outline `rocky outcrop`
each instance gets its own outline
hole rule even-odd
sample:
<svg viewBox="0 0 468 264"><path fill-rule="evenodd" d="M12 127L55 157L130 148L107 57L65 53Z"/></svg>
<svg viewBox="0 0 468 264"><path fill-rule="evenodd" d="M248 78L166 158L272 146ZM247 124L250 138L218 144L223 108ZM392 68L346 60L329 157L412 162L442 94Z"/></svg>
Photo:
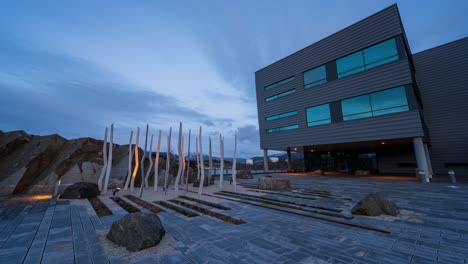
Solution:
<svg viewBox="0 0 468 264"><path fill-rule="evenodd" d="M251 170L247 169L246 170L242 170L238 172L236 176L238 180L239 179L253 179L253 174Z"/></svg>
<svg viewBox="0 0 468 264"><path fill-rule="evenodd" d="M100 193L98 185L94 183L84 182L79 182L67 187L64 191L60 196L59 198L62 199L84 199L97 197Z"/></svg>
<svg viewBox="0 0 468 264"><path fill-rule="evenodd" d="M128 214L113 223L107 235L107 239L120 246L124 246L131 251L137 251L154 246L158 245L165 234L165 231L159 218L156 214L153 214L137 212L137 213Z"/></svg>
<svg viewBox="0 0 468 264"><path fill-rule="evenodd" d="M291 188L291 184L289 179L281 178L263 177L258 179L258 189L267 190L286 190Z"/></svg>
<svg viewBox="0 0 468 264"><path fill-rule="evenodd" d="M352 214L358 215L375 216L382 215L382 214L395 216L399 214L400 212L397 206L386 198L386 197L380 194L374 193L370 193L357 203L351 210Z"/></svg>
<svg viewBox="0 0 468 264"><path fill-rule="evenodd" d="M60 191L77 182L87 182L96 183L103 165L102 156L102 147L103 141L90 138L81 138L68 140L58 135L40 136L30 135L22 131L0 132L0 179L0 195L17 194L32 194L47 193L52 194L57 180L61 179ZM127 174L128 145L114 145L113 166L109 186L122 186Z"/></svg>

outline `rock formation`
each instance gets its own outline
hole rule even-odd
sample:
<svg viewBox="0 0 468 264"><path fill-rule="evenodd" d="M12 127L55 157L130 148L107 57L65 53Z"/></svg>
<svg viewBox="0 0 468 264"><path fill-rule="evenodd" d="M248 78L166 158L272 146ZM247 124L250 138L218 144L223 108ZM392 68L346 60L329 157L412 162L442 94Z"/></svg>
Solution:
<svg viewBox="0 0 468 264"><path fill-rule="evenodd" d="M97 197L100 193L99 189L97 184L93 183L85 182L79 182L67 187L60 196L59 198L62 199L84 199Z"/></svg>
<svg viewBox="0 0 468 264"><path fill-rule="evenodd" d="M11 132L0 132L0 195L19 194L52 194L57 180L61 179L59 194L67 187L78 182L86 182L97 183L103 166L103 141L90 138L81 138L68 140L58 135L38 136L28 134L22 131L13 131ZM123 182L127 176L128 146L114 144L113 149L112 173L109 180L109 189L118 186L123 186Z"/></svg>

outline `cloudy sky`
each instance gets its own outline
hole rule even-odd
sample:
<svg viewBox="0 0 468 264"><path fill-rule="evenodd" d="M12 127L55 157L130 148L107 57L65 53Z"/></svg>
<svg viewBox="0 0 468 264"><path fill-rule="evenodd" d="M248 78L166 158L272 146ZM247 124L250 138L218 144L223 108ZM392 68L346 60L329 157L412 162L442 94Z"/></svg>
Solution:
<svg viewBox="0 0 468 264"><path fill-rule="evenodd" d="M115 136L118 143L126 144L131 130L149 123L151 134L162 128L164 137L170 126L178 129L178 122L183 121L185 134L203 125L205 144L209 134L215 138L213 145L217 156L219 131L225 135L227 157L232 155L234 130L239 132L239 153L242 158L260 155L254 76L255 71L366 17L394 3L386 0L341 1L295 0L285 1L263 0L229 1L225 0L171 1L104 1L26 1L1 1L0 9L0 131L24 130L30 133L42 135L57 133L67 138L88 137L102 138L105 126L115 123ZM412 51L416 52L468 36L468 0L437 1L398 1L400 11Z"/></svg>

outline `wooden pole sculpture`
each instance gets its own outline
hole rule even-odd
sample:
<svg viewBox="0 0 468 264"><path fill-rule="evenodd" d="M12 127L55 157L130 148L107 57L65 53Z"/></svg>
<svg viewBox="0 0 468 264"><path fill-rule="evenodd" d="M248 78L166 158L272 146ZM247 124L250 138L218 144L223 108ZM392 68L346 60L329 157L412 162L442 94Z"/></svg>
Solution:
<svg viewBox="0 0 468 264"><path fill-rule="evenodd" d="M237 190L236 177L237 172L236 169L236 159L237 141L237 131L235 132L234 147L233 163L232 168L232 180L234 187L235 190Z"/></svg>
<svg viewBox="0 0 468 264"><path fill-rule="evenodd" d="M202 128L200 125L199 136L199 141L200 159L200 165L201 175L199 188L198 195L202 195L202 193L204 182L204 164L203 159L202 142Z"/></svg>
<svg viewBox="0 0 468 264"><path fill-rule="evenodd" d="M196 137L196 154L197 170L197 180L201 179L200 178L200 166L199 157L199 153L198 149L199 145L198 137Z"/></svg>
<svg viewBox="0 0 468 264"><path fill-rule="evenodd" d="M189 129L189 133L188 146L188 153L187 170L185 182L185 186L187 192L188 190L188 182L190 170L190 162L191 156L190 149L191 133L191 129Z"/></svg>
<svg viewBox="0 0 468 264"><path fill-rule="evenodd" d="M158 140L156 154L154 165L155 169L154 174L154 192L156 192L158 188L159 174L159 156L160 152L161 134L161 129L159 129Z"/></svg>
<svg viewBox="0 0 468 264"><path fill-rule="evenodd" d="M148 186L149 186L148 181L149 176L152 168L153 166L153 161L151 156L153 141L153 133L151 136L149 151L149 161L150 163L146 173L144 181L145 181L145 187ZM140 198L142 197L143 189L144 188L140 188Z"/></svg>
<svg viewBox="0 0 468 264"><path fill-rule="evenodd" d="M141 184L140 189L144 188L143 187L145 175L145 168L144 164L146 157L147 148L148 134L149 126L148 123L146 127L145 142L143 155L141 161ZM149 186L144 186L147 187Z"/></svg>
<svg viewBox="0 0 468 264"><path fill-rule="evenodd" d="M184 145L184 136L181 137L182 142L181 146L182 160L182 169L181 176L185 175L184 174L184 172L186 167L185 154L184 156L185 151L183 150L185 150ZM181 178L183 178L182 176Z"/></svg>
<svg viewBox="0 0 468 264"><path fill-rule="evenodd" d="M224 140L221 133L220 134L220 184L220 188L223 188L224 174Z"/></svg>
<svg viewBox="0 0 468 264"><path fill-rule="evenodd" d="M164 181L164 185L163 190L167 193L168 184L168 180L170 168L170 149L171 139L172 127L170 127L169 136L168 134L167 143L166 161L166 168Z"/></svg>
<svg viewBox="0 0 468 264"><path fill-rule="evenodd" d="M136 140L134 148L135 154L135 162L134 169L132 173L132 177L130 187L130 191L133 192L134 190L134 183L139 166L139 141L140 129L141 128L137 127L136 136Z"/></svg>
<svg viewBox="0 0 468 264"><path fill-rule="evenodd" d="M182 133L182 124L180 121L179 130L178 148L179 162L179 166L177 174L174 185L175 190L175 194L176 196L178 195L179 187L179 183L181 176L183 172L183 160Z"/></svg>
<svg viewBox="0 0 468 264"><path fill-rule="evenodd" d="M212 177L212 169L213 165L212 160L212 147L211 136L209 136L209 165L208 176L208 180L211 181Z"/></svg>
<svg viewBox="0 0 468 264"><path fill-rule="evenodd" d="M131 177L132 175L132 169L131 171L133 157L132 150L132 144L133 130L132 130L130 135L129 144L129 156L128 167L128 171L127 178L125 183L124 190L127 190L129 186Z"/></svg>
<svg viewBox="0 0 468 264"><path fill-rule="evenodd" d="M103 179L106 171L107 165L107 141L108 129L106 126L105 131L105 135L103 145L103 165L98 181L98 185L99 189L101 192L103 191L102 186Z"/></svg>
<svg viewBox="0 0 468 264"><path fill-rule="evenodd" d="M110 136L109 153L107 165L106 169L106 173L104 181L104 195L107 195L107 191L108 185L109 180L112 166L112 161L113 155L112 157L113 151L113 135L114 125L112 124L111 123Z"/></svg>

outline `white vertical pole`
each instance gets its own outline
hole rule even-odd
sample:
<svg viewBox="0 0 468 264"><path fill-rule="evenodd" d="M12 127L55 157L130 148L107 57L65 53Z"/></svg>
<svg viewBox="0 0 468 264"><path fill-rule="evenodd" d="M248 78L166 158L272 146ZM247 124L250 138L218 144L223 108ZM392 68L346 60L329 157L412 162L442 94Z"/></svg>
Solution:
<svg viewBox="0 0 468 264"><path fill-rule="evenodd" d="M160 152L161 134L162 133L161 129L159 129L157 147L155 160L154 164L155 162L154 168L155 166L154 177L154 192L156 192L158 188L159 172L159 156Z"/></svg>
<svg viewBox="0 0 468 264"><path fill-rule="evenodd" d="M132 146L133 130L132 130L130 135L129 144L129 148L128 146L129 151L128 166L128 171L127 178L125 183L124 190L127 190L129 186L130 180L132 176L132 168L131 170L133 157L132 150Z"/></svg>
<svg viewBox="0 0 468 264"><path fill-rule="evenodd" d="M132 177L130 185L130 191L133 192L134 190L134 183L139 166L139 141L140 129L141 128L137 127L136 134L136 140L134 148L135 156L135 162L134 169L132 173Z"/></svg>
<svg viewBox="0 0 468 264"><path fill-rule="evenodd" d="M190 149L191 133L191 129L189 129L189 133L188 146L188 156L187 167L186 180L186 184L185 182L186 186L184 187L186 187L186 191L188 191L188 181L190 170L190 162L191 156Z"/></svg>
<svg viewBox="0 0 468 264"><path fill-rule="evenodd" d="M199 144L198 137L196 137L196 154L197 170L197 180L201 179L200 178L200 170L199 153Z"/></svg>
<svg viewBox="0 0 468 264"><path fill-rule="evenodd" d="M147 170L145 177L145 186L148 185L149 187L148 180L153 164L153 162L151 154L152 153L153 137L153 133L151 136L149 151L149 158L150 164L148 169ZM140 192L140 198L142 193L143 192Z"/></svg>
<svg viewBox="0 0 468 264"><path fill-rule="evenodd" d="M212 169L213 165L212 160L212 147L211 136L209 136L209 165L208 176L208 180L211 181L212 177Z"/></svg>
<svg viewBox="0 0 468 264"><path fill-rule="evenodd" d="M200 164L201 176L199 188L198 195L201 195L202 193L204 182L204 164L203 159L202 142L202 128L200 125L199 136L199 141L200 159Z"/></svg>
<svg viewBox="0 0 468 264"><path fill-rule="evenodd" d="M147 148L148 134L149 126L147 123L145 137L145 142L143 155L141 161L141 179L140 194L142 189L145 183L144 180L145 172L145 168L144 164L146 157ZM146 185L145 187L147 187Z"/></svg>
<svg viewBox="0 0 468 264"><path fill-rule="evenodd" d="M233 163L232 168L232 179L235 191L236 189L237 191L236 176L237 173L236 168L236 161L237 143L237 131L235 132L234 147Z"/></svg>
<svg viewBox="0 0 468 264"><path fill-rule="evenodd" d="M418 169L424 171L424 175L425 179L422 179L426 182L429 182L429 169L428 164L426 158L426 154L424 149L423 140L421 137L415 137L417 138L413 138L413 144L416 158L418 167Z"/></svg>
<svg viewBox="0 0 468 264"><path fill-rule="evenodd" d="M224 142L221 132L220 135L220 184L219 182L220 188L223 188L224 174Z"/></svg>
<svg viewBox="0 0 468 264"><path fill-rule="evenodd" d="M168 134L167 143L166 162L166 168L164 181L164 185L163 190L167 192L168 185L168 181L170 168L170 155L171 149L170 151L171 145L171 139L172 127L170 127L169 136Z"/></svg>
<svg viewBox="0 0 468 264"><path fill-rule="evenodd" d="M268 149L264 149L264 173L268 173L269 170L268 165Z"/></svg>
<svg viewBox="0 0 468 264"><path fill-rule="evenodd" d="M106 126L105 131L105 135L103 143L103 167L102 167L98 181L98 185L99 189L101 192L103 191L102 184L104 176L106 171L107 165L107 141L108 129Z"/></svg>
<svg viewBox="0 0 468 264"><path fill-rule="evenodd" d="M107 195L108 184L110 176L112 165L112 161L113 155L112 157L113 151L113 134L114 126L115 125L111 124L110 135L109 154L107 166L106 171L104 186L104 195Z"/></svg>
<svg viewBox="0 0 468 264"><path fill-rule="evenodd" d="M179 189L179 184L180 178L183 172L183 162L182 143L182 124L180 121L179 128L178 149L179 161L179 166L177 174L174 185L175 190L175 194L177 197Z"/></svg>

